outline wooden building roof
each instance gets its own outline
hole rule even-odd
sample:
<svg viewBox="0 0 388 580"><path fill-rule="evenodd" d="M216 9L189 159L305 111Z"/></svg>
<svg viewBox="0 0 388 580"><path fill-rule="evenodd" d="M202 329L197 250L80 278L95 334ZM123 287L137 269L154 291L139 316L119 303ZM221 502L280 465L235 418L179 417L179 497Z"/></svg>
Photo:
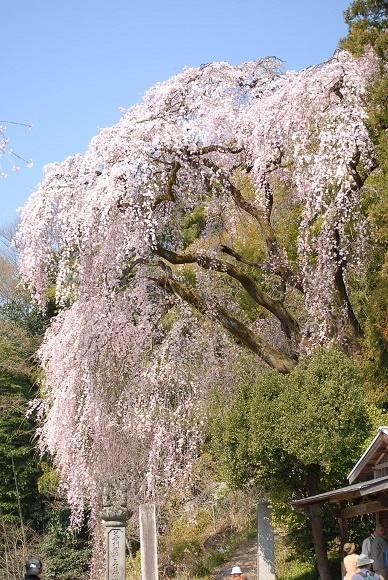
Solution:
<svg viewBox="0 0 388 580"><path fill-rule="evenodd" d="M350 485L334 490L292 501L291 505L297 509L308 509L314 505L326 502L332 502L341 504L350 500L359 500L358 505L343 507L342 512L345 517L352 517L366 513L388 510L388 426L379 427L375 437L348 475ZM365 497L374 494L379 494L369 498Z"/></svg>
<svg viewBox="0 0 388 580"><path fill-rule="evenodd" d="M374 439L355 465L348 476L349 483L351 484L358 480L362 481L371 479L375 477L382 476L388 473L388 426L383 426L378 428L378 431Z"/></svg>

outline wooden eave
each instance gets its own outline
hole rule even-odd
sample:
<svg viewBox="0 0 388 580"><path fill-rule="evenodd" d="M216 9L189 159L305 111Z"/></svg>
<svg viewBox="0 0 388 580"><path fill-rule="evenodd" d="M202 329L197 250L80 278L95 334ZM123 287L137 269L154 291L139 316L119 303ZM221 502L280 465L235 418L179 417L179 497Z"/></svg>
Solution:
<svg viewBox="0 0 388 580"><path fill-rule="evenodd" d="M358 498L362 498L371 494L382 493L388 490L388 475L382 477L361 482L331 491L308 497L292 501L291 504L294 508L303 510L308 508L313 505L328 502L338 503L344 501Z"/></svg>

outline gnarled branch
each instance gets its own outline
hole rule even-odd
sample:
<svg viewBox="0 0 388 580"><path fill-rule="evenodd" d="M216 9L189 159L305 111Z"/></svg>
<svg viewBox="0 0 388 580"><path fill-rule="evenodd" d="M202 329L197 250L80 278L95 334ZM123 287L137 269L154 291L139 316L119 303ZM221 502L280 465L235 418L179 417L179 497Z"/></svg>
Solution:
<svg viewBox="0 0 388 580"><path fill-rule="evenodd" d="M171 171L168 177L167 183L164 192L157 196L154 203L155 207L164 201L176 201L176 199L173 190L177 180L178 173L181 167L181 165L178 161L174 161L172 165Z"/></svg>
<svg viewBox="0 0 388 580"><path fill-rule="evenodd" d="M227 274L238 281L255 302L273 314L280 322L283 330L288 338L294 337L298 342L300 338L300 329L298 323L287 310L281 302L270 297L267 293L260 289L254 279L247 274L241 269L230 263L219 259L215 257L207 256L203 253L197 254L189 253L179 254L165 248L158 246L155 253L169 262L173 264L181 264L196 263L204 269L211 270Z"/></svg>
<svg viewBox="0 0 388 580"><path fill-rule="evenodd" d="M256 262L248 260L240 254L228 246L224 245L221 245L221 251L226 254L231 256L239 262L248 266L253 267L263 272L275 274L279 276L284 282L293 287L299 291L304 294L303 286L299 279L294 275L292 271L289 272L289 275L285 275L284 269L283 271L280 266L275 264L270 264L267 262Z"/></svg>
<svg viewBox="0 0 388 580"><path fill-rule="evenodd" d="M278 244L275 233L270 220L273 203L273 196L272 191L268 182L264 179L263 183L265 186L266 210L261 209L254 203L248 200L242 195L241 191L232 184L230 184L230 192L237 206L253 217L258 223L266 245L268 258L274 261L273 272L280 276L285 282L303 292L303 288L293 271L288 264L284 263L284 259Z"/></svg>
<svg viewBox="0 0 388 580"><path fill-rule="evenodd" d="M168 276L164 276L157 279L158 284L168 291L177 295L205 316L209 316L210 311L214 317L233 337L238 343L243 345L263 359L269 366L284 374L291 372L296 365L297 361L274 348L268 343L262 339L224 308L217 304L212 303L211 309L208 304L198 293L184 285L180 282Z"/></svg>
<svg viewBox="0 0 388 580"><path fill-rule="evenodd" d="M223 182L228 189L236 205L255 219L259 226L266 245L268 258L275 263L272 271L276 274L281 277L284 282L294 287L303 292L303 288L296 275L290 267L285 261L277 241L274 230L271 223L271 216L273 201L273 194L269 183L264 174L263 177L263 186L265 190L266 206L264 210L253 202L244 197L240 190L233 184L226 173L212 160L206 157L202 159L202 163L214 171ZM274 171L280 165L282 158L281 151L274 161L268 164L268 172Z"/></svg>

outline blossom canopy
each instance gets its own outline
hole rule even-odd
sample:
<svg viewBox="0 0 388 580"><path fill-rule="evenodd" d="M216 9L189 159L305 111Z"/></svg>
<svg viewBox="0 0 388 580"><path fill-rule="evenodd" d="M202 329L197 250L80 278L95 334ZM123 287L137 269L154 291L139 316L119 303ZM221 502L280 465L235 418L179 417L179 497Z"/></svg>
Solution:
<svg viewBox="0 0 388 580"><path fill-rule="evenodd" d="M374 70L371 56L357 60L341 50L325 63L299 72L282 72L280 61L269 58L233 66L222 62L189 69L147 91L142 102L126 111L117 125L100 131L84 153L47 166L43 180L22 211L17 243L21 253L21 274L35 299L43 309L54 289L59 311L48 328L39 355L45 372L43 400L35 402L41 418L40 446L53 455L77 522L86 499L97 514L104 475L114 472L130 481L133 497L148 497L183 478L195 460L203 429L203 403L214 384L233 382L232 365L244 348L261 364L288 374L315 345L333 343L350 350L362 331L349 299L347 276L355 267L362 272L368 230L361 209L361 187L374 165L373 148L366 125L365 94L367 83ZM297 224L293 250L282 242L278 226L282 218L295 212Z"/></svg>

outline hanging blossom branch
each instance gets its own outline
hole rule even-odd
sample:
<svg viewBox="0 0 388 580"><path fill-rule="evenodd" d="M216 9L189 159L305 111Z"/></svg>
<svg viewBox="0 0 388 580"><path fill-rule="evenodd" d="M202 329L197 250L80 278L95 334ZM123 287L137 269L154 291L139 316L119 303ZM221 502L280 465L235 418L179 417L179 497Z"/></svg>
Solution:
<svg viewBox="0 0 388 580"><path fill-rule="evenodd" d="M14 171L19 171L20 167L14 164L16 163L12 163L11 158L17 159L23 162L29 168L33 168L33 162L30 160L25 159L25 158L13 150L9 147L10 141L6 134L6 127L9 125L21 126L31 130L33 125L26 123L16 122L12 121L0 120L0 155L8 159L12 165ZM2 169L1 174L2 177L6 177L7 174Z"/></svg>

